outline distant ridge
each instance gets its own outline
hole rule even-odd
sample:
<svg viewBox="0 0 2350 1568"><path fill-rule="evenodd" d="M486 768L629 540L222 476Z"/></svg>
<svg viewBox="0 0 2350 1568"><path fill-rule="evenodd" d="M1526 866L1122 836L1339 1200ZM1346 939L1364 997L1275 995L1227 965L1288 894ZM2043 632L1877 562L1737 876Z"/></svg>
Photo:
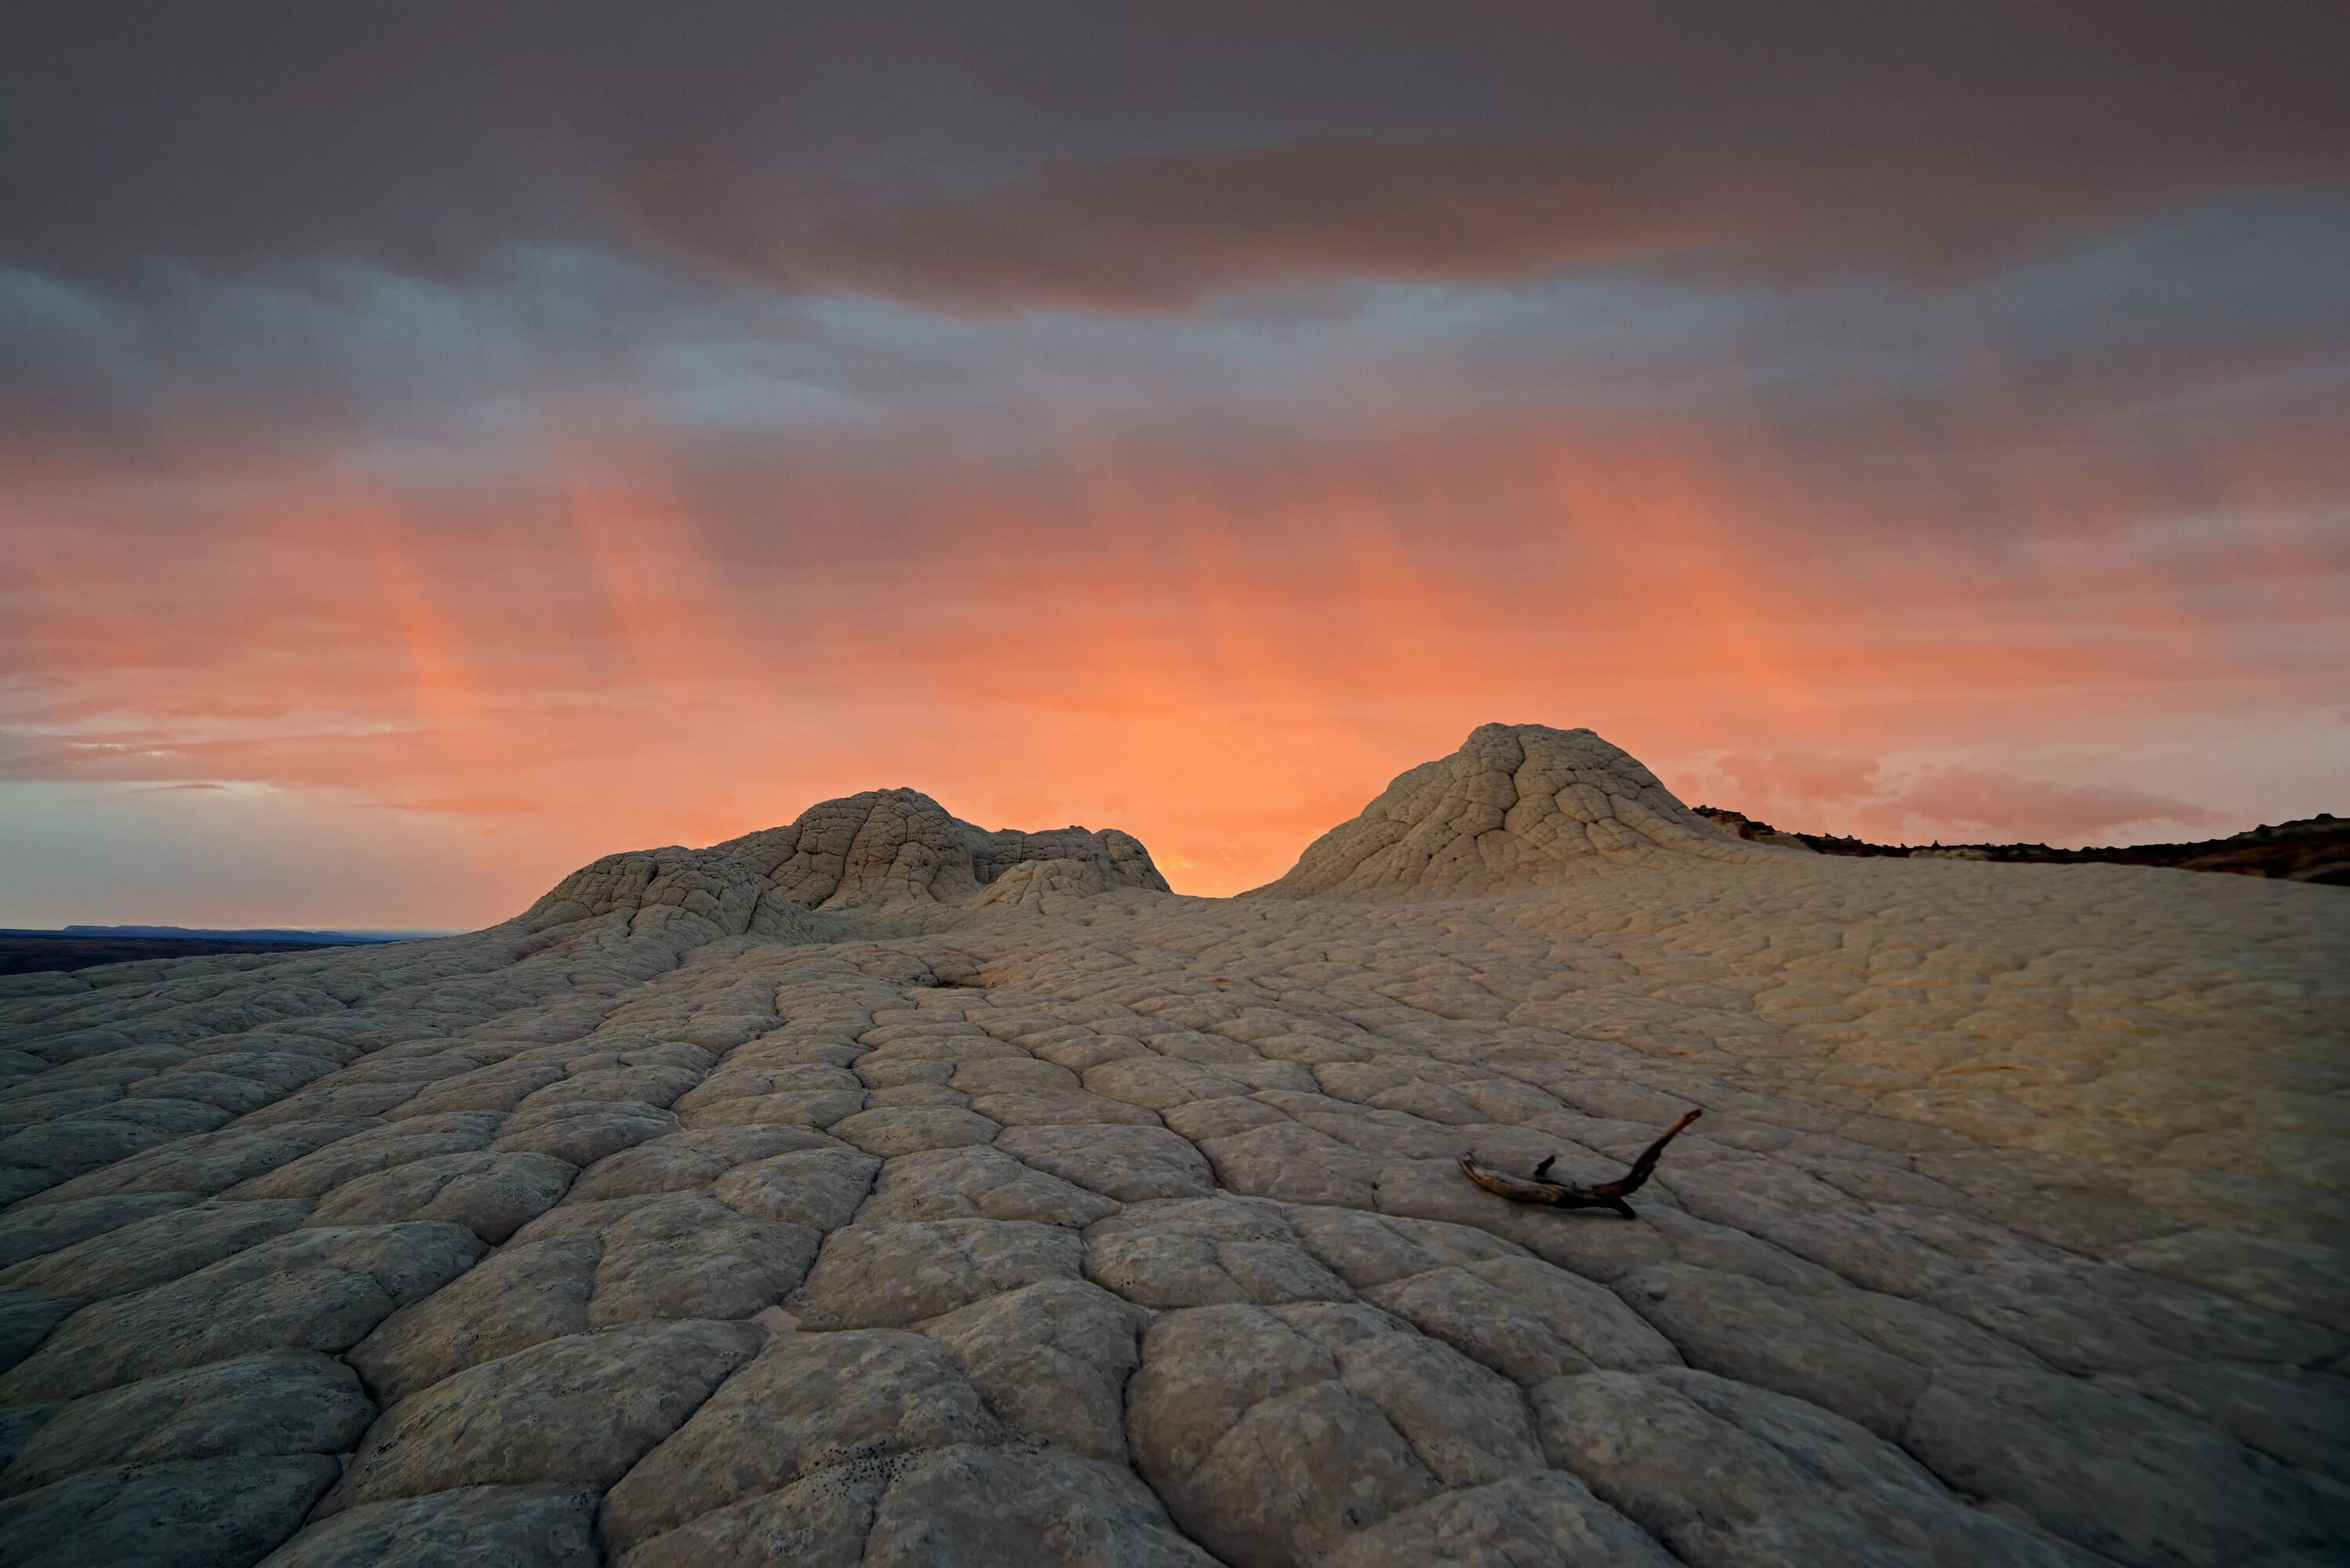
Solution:
<svg viewBox="0 0 2350 1568"><path fill-rule="evenodd" d="M302 931L285 929L227 930L147 925L76 925L57 929L0 929L0 975L86 969L100 965L231 955L273 959L324 948L380 946L442 933L372 931Z"/></svg>
<svg viewBox="0 0 2350 1568"><path fill-rule="evenodd" d="M2256 827L2224 838L2168 844L2060 848L2043 844L1885 845L1856 838L1783 830L1730 809L1700 805L1697 813L1743 839L1838 857L1966 859L2013 863L2108 863L2217 872L2350 887L2350 820L2328 814Z"/></svg>
<svg viewBox="0 0 2350 1568"><path fill-rule="evenodd" d="M308 945L341 945L404 940L453 933L440 930L310 929L278 928L233 929L192 928L166 925L120 924L116 925L71 924L55 930L10 930L5 935L51 935L99 938L139 938L255 942L284 942Z"/></svg>

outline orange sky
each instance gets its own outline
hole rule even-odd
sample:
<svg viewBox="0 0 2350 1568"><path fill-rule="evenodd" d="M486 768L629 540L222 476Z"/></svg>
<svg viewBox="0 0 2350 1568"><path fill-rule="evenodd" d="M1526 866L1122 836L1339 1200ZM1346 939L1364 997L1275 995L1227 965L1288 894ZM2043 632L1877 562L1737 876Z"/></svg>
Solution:
<svg viewBox="0 0 2350 1568"><path fill-rule="evenodd" d="M2276 790L2271 757L2230 756L2243 737L2304 715L2339 739L2338 674L2305 651L2339 635L2344 609L2318 545L2283 523L2148 550L2126 488L2016 492L1996 538L1805 530L1834 502L1761 441L1722 431L1593 438L1520 429L1334 448L1218 476L1172 453L1078 441L1052 470L941 469L868 493L816 482L712 519L652 444L577 431L520 486L449 503L318 469L220 474L220 497L155 512L137 484L63 465L40 476L7 562L26 594L9 632L23 775L82 791L67 838L110 817L132 832L238 842L272 814L302 849L190 867L187 886L125 909L119 884L12 889L12 922L113 919L462 926L511 914L575 864L618 847L722 839L858 788L911 784L984 826L1121 826L1145 839L1180 890L1223 894L1268 879L1404 766L1448 750L1486 719L1590 726L1648 761L1678 791L1808 827L1919 836L2168 837L2233 829L2265 813L2345 803Z"/></svg>
<svg viewBox="0 0 2350 1568"><path fill-rule="evenodd" d="M912 784L985 826L1117 826L1140 836L1180 889L1223 894L1269 879L1389 779L1493 719L1596 728L1687 796L1796 827L1915 840L2166 840L2350 805L2350 146L2342 134L2343 9L2295 4L1832 8L1644 5L1061 6L405 5L377 15L133 1L29 16L0 67L0 921L463 927L509 916L579 863L618 848L726 838L861 788Z"/></svg>

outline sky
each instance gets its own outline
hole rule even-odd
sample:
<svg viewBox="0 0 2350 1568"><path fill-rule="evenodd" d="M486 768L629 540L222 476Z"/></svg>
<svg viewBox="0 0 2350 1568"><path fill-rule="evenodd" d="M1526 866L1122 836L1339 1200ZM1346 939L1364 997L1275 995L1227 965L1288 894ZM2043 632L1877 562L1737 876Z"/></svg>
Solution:
<svg viewBox="0 0 2350 1568"><path fill-rule="evenodd" d="M384 5L21 1L0 11L0 926L92 921L463 928L501 919L600 853L733 836L857 789L911 784L983 826L1121 826L1144 839L1178 890L1222 895L1271 879L1399 773L1492 720L1594 727L1683 795L1802 829L1919 841L2143 842L2350 808L2350 18L2338 4L1521 4L820 5L585 0Z"/></svg>

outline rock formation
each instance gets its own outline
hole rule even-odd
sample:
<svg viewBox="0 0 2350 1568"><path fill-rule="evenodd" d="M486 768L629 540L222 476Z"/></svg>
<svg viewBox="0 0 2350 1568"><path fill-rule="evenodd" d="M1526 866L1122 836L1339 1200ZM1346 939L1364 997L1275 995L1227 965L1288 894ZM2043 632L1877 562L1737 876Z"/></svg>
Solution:
<svg viewBox="0 0 2350 1568"><path fill-rule="evenodd" d="M1640 766L1587 732L1486 726L1454 757L1411 771L1259 896L1218 901L1170 895L1139 843L1118 832L984 833L907 790L856 796L727 845L608 857L488 931L400 946L153 961L0 980L0 1563L348 1568L435 1564L1115 1568L1866 1564L2304 1568L2341 1558L2350 1521L2350 1301L2341 1020L2350 1014L2350 892L2156 869L1822 857L1739 842L1691 815ZM1468 1179L1602 1185L1681 1124L1630 1219L1510 1201Z"/></svg>
<svg viewBox="0 0 2350 1568"><path fill-rule="evenodd" d="M1638 762L1587 730L1560 731L1534 725L1486 724L1474 731L1460 752L1399 774L1361 814L1315 840L1288 874L1247 897L1302 898L1332 893L1382 896L1401 893L1453 895L1556 884L1599 860L1638 865L1677 856L1731 861L1757 858L1755 850L1680 803Z"/></svg>
<svg viewBox="0 0 2350 1568"><path fill-rule="evenodd" d="M850 909L904 898L962 905L1015 867L1045 860L1089 867L1101 885L1169 890L1141 843L1117 829L1097 833L1076 826L1043 833L990 832L951 816L933 799L908 788L862 793L813 806L794 824L721 844L711 852L740 860L790 902L812 909Z"/></svg>

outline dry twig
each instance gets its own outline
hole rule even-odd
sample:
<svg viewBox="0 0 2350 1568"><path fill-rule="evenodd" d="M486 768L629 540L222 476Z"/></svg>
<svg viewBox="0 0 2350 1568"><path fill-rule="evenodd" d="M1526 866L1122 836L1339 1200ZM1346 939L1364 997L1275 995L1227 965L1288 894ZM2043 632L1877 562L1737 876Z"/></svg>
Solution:
<svg viewBox="0 0 2350 1568"><path fill-rule="evenodd" d="M1625 1199L1648 1181L1668 1143L1703 1113L1698 1108L1684 1113L1634 1161L1621 1179L1588 1188L1544 1179L1556 1157L1546 1157L1535 1168L1533 1179L1515 1178L1481 1166L1467 1153L1458 1158L1464 1174L1479 1187L1515 1202L1570 1209L1605 1208L1627 1219L1638 1218Z"/></svg>

